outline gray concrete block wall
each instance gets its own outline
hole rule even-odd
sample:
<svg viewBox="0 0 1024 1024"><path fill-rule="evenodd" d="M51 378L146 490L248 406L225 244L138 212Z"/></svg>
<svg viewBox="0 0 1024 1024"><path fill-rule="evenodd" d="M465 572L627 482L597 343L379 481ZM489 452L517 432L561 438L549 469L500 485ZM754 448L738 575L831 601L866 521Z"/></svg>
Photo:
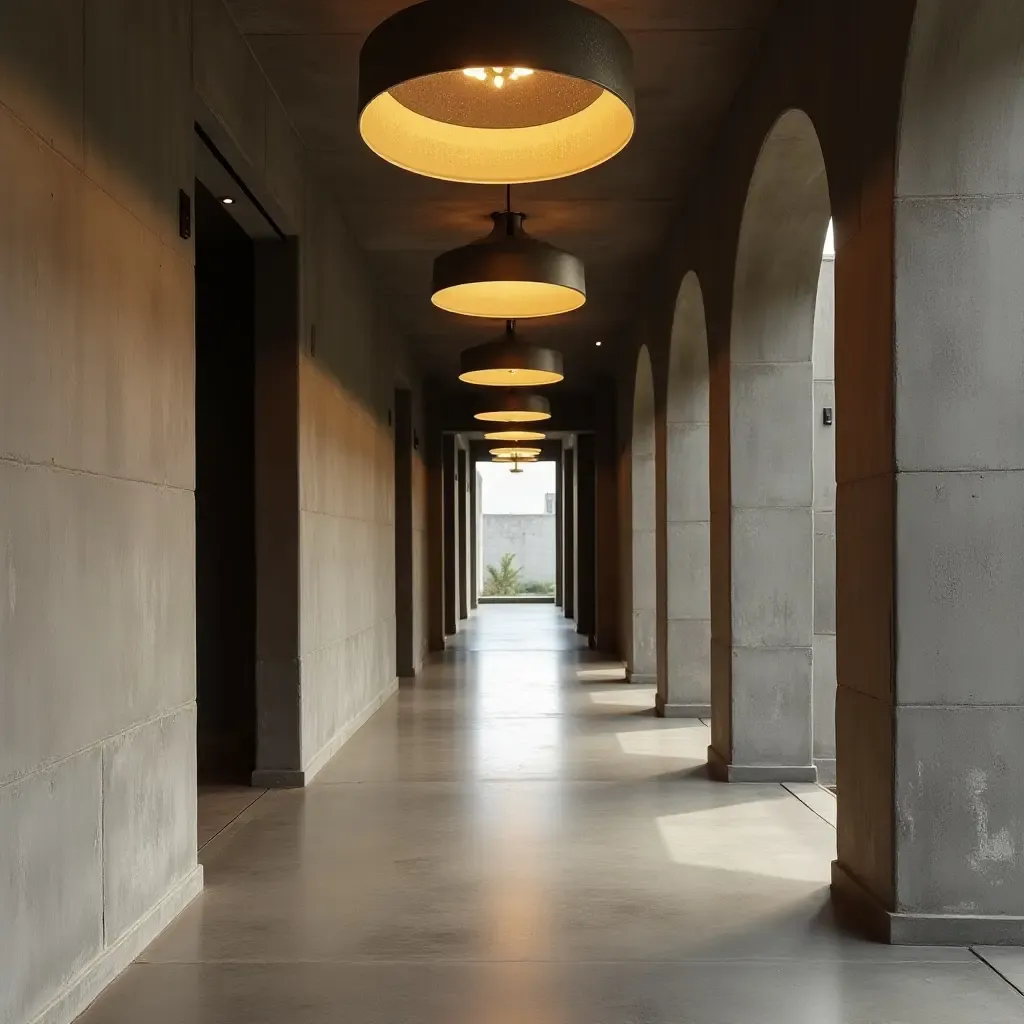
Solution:
<svg viewBox="0 0 1024 1024"><path fill-rule="evenodd" d="M334 199L311 183L306 197L312 212L303 241L303 268L306 328L316 327L316 353L301 356L299 388L300 546L300 654L302 670L302 765L308 777L393 692L396 684L394 574L394 445L387 417L393 394L400 345L377 308L360 256Z"/></svg>
<svg viewBox="0 0 1024 1024"><path fill-rule="evenodd" d="M152 3L39 0L0 8L0 178L6 198L0 223L0 593L0 672L4 693L0 730L0 857L9 868L0 878L0 913L6 940L0 949L0 1022L23 1024L48 1007L48 1020L71 1020L201 888L195 837L194 329L192 244L178 235L178 190L192 191L196 115L281 225L301 234L311 185L302 146L277 98L218 0L156 0ZM394 675L392 444L385 411L396 373L410 374L407 358L368 298L365 276L338 215L322 219L320 240L304 237L304 306L326 340L323 359L302 361L304 563L303 753L327 747L387 692Z"/></svg>
<svg viewBox="0 0 1024 1024"><path fill-rule="evenodd" d="M0 909L5 939L0 948L0 1022L22 1024L50 1005L54 1019L70 1019L201 885L195 847L195 726L192 249L177 231L178 188L192 189L192 118L190 4L177 0L141 5L126 2L6 5L0 15L0 178L7 201L0 219L0 587L0 668L4 708L0 721Z"/></svg>
<svg viewBox="0 0 1024 1024"><path fill-rule="evenodd" d="M556 565L556 517L552 514L485 514L481 516L482 530L481 542L482 548L481 580L486 584L488 566L499 566L503 554L510 553L516 555L514 565L521 570L520 579L522 583L535 582L554 584Z"/></svg>

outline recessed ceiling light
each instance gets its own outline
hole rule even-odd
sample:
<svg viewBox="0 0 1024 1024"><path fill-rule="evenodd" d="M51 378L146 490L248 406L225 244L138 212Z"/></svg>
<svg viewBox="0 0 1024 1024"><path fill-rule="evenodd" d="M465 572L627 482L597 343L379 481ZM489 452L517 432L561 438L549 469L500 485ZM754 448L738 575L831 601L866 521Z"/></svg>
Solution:
<svg viewBox="0 0 1024 1024"><path fill-rule="evenodd" d="M220 200L223 205L233 205L235 201L232 197L228 196L223 196Z"/></svg>
<svg viewBox="0 0 1024 1024"><path fill-rule="evenodd" d="M601 347L603 343L602 341L596 341L595 344L596 347Z"/></svg>

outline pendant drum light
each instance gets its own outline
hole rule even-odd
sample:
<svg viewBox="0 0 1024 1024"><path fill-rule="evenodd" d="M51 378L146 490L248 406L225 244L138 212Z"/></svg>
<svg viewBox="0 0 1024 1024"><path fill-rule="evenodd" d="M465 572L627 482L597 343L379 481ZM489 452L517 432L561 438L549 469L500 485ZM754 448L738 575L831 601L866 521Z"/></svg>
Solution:
<svg viewBox="0 0 1024 1024"><path fill-rule="evenodd" d="M553 316L580 308L586 301L584 265L577 257L529 235L523 228L524 214L508 211L492 214L494 228L489 236L443 254L434 261L432 302L437 307L456 314L509 320Z"/></svg>
<svg viewBox="0 0 1024 1024"><path fill-rule="evenodd" d="M532 423L543 422L551 419L550 404L543 396L517 389L509 389L496 401L486 409L475 414L474 419L483 422L504 424L519 423Z"/></svg>
<svg viewBox="0 0 1024 1024"><path fill-rule="evenodd" d="M530 447L501 447L490 449L490 453L494 458L514 459L522 457L537 457L542 453L542 449Z"/></svg>
<svg viewBox="0 0 1024 1024"><path fill-rule="evenodd" d="M514 323L509 322L505 334L499 339L462 351L460 381L476 385L506 387L531 387L556 383L564 379L562 356L559 352L520 341L514 333Z"/></svg>
<svg viewBox="0 0 1024 1024"><path fill-rule="evenodd" d="M485 433L483 439L493 441L517 442L532 441L542 441L546 439L546 434L536 431L512 429Z"/></svg>
<svg viewBox="0 0 1024 1024"><path fill-rule="evenodd" d="M361 49L359 75L359 131L366 145L385 160L419 175L453 181L487 184L543 181L574 175L607 161L626 146L634 133L635 113L632 51L626 38L608 19L570 0L425 0L393 15L371 32Z"/></svg>

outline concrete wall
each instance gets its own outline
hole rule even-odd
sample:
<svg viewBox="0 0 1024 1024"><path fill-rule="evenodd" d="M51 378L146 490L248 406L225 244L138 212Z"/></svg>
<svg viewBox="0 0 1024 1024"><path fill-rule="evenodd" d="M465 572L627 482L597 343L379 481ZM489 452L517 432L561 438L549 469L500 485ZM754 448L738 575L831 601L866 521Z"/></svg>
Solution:
<svg viewBox="0 0 1024 1024"><path fill-rule="evenodd" d="M331 196L307 172L301 142L219 0L38 1L0 6L0 177L5 199L0 221L0 574L0 822L0 921L0 1023L70 1020L202 886L196 861L193 300L193 248L178 237L178 190L194 191L195 117L282 227L300 236L305 313L295 338L319 324L320 354L303 353L299 388L301 496L301 760L290 767L303 774L389 692L394 680L392 471L387 398L399 378L412 384L404 349L378 316L357 255ZM420 517L418 565L425 556Z"/></svg>
<svg viewBox="0 0 1024 1024"><path fill-rule="evenodd" d="M554 583L556 566L556 515L506 514L483 514L482 519L482 556L481 579L485 584L488 578L487 566L498 567L503 554L511 553L516 556L514 566L522 570L520 577L522 583L536 582Z"/></svg>
<svg viewBox="0 0 1024 1024"><path fill-rule="evenodd" d="M300 548L300 646L302 702L302 767L307 779L396 687L394 613L394 463L388 409L393 396L395 339L378 313L357 251L334 199L325 191L310 191L307 200L309 211L304 239L305 337L316 337L315 356L308 350L301 355L299 386Z"/></svg>
<svg viewBox="0 0 1024 1024"><path fill-rule="evenodd" d="M70 0L0 6L0 184L5 198L0 219L0 536L0 813L0 1022L15 1024L33 1019L51 1003L55 1019L69 1019L202 885L196 858L193 386L193 250L177 230L177 189L193 187L190 5L182 0L88 4Z"/></svg>

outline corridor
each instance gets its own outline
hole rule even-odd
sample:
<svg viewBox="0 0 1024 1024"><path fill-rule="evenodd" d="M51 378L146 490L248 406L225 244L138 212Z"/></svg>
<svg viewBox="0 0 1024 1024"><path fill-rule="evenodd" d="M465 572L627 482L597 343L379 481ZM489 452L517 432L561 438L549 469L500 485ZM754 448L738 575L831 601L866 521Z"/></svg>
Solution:
<svg viewBox="0 0 1024 1024"><path fill-rule="evenodd" d="M1022 984L1021 954L962 950L868 945L836 929L827 887L835 844L830 795L814 787L726 786L706 779L707 725L653 717L654 689L623 684L621 669L586 650L559 611L549 606L481 607L445 653L379 711L306 790L270 790L204 846L205 891L81 1019L84 1024L209 1024L236 1021L246 1024L655 1024L1017 1024L1024 1019L1024 999L996 969Z"/></svg>

